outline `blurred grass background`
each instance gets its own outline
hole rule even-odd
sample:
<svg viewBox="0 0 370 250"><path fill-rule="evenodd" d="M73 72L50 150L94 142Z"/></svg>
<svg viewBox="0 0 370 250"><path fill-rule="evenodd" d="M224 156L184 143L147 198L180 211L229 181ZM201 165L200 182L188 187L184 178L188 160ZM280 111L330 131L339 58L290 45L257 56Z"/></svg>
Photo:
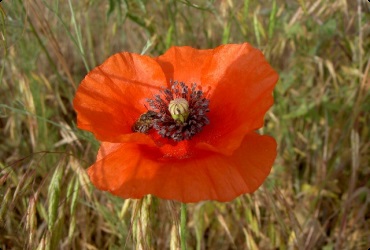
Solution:
<svg viewBox="0 0 370 250"><path fill-rule="evenodd" d="M224 43L237 43L248 42L262 50L271 64L280 73L280 80L275 90L275 106L268 112L263 133L273 135L278 141L278 156L270 176L261 188L253 195L244 195L230 203L204 202L188 205L187 243L189 249L367 249L370 245L370 135L369 131L370 39L370 3L365 0L272 0L264 1L242 0L111 0L107 1L87 0L37 0L33 1L3 0L0 7L0 249L175 249L178 245L179 204L148 197L145 202L119 199L92 187L84 170L95 160L98 144L91 135L76 128L72 101L78 84L88 71L116 52L127 51L157 56L173 45L188 45L198 48L212 48Z"/></svg>

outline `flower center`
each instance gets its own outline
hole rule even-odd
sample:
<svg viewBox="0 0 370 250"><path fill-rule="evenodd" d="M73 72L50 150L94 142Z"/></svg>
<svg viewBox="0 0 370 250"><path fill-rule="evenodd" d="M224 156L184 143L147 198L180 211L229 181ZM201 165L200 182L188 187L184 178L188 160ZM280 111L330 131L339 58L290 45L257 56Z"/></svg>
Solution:
<svg viewBox="0 0 370 250"><path fill-rule="evenodd" d="M194 84L193 83L190 89L184 82L171 82L171 88L162 90L162 95L155 95L153 99L147 99L150 109L149 111L142 115L134 125L132 129L135 132L148 133L150 129L155 129L161 137L172 139L175 141L189 140L195 135L200 132L205 125L209 124L209 120L206 115L209 111L209 100L204 95L203 91Z"/></svg>

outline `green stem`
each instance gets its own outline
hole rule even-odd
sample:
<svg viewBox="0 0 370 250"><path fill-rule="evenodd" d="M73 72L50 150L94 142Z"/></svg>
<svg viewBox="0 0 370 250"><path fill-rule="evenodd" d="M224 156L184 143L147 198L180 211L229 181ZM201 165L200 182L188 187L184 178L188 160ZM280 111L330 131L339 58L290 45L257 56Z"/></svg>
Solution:
<svg viewBox="0 0 370 250"><path fill-rule="evenodd" d="M185 203L181 203L181 214L180 218L181 218L180 224L181 222L180 229L181 247L182 250L186 250L186 205Z"/></svg>

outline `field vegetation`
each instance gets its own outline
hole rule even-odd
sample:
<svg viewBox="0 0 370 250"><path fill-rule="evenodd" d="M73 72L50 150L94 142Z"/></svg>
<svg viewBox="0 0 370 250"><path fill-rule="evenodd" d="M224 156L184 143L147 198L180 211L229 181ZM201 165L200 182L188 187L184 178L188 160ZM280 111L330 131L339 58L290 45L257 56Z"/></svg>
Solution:
<svg viewBox="0 0 370 250"><path fill-rule="evenodd" d="M243 195L228 204L208 201L187 205L186 244L188 249L368 249L370 245L370 95L370 3L365 0L273 0L263 1L241 0L113 0L106 1L88 0L37 0L33 1L5 0L0 3L0 249L175 249L180 247L179 225L180 204L150 196L142 200L124 200L98 190L91 185L85 169L94 162L99 144L90 133L77 129L75 113L72 104L76 89L86 73L116 52L125 51L157 56L163 53L171 46L187 45L198 48L214 48L221 44L248 42L261 50L280 77L274 92L275 104L266 116L265 126L261 132L274 136L278 143L278 156L269 177L258 191L250 195Z"/></svg>

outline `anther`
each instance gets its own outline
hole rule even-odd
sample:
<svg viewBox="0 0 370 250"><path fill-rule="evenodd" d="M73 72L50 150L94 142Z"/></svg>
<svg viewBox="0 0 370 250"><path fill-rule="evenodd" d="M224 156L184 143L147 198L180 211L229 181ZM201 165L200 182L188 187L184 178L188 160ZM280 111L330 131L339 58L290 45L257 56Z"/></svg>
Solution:
<svg viewBox="0 0 370 250"><path fill-rule="evenodd" d="M134 131L137 132L147 133L152 128L156 130L158 134L165 138L169 138L175 141L190 140L195 135L201 132L202 127L210 123L210 122L206 115L209 111L209 100L204 95L201 89L197 89L197 85L194 83L189 87L183 82L173 81L175 82L171 82L171 87L161 91L162 95L155 95L152 99L148 99L147 101L150 107L150 112L154 112L156 115L148 122L150 126L144 127L139 130L135 126ZM140 118L139 121L145 120Z"/></svg>

